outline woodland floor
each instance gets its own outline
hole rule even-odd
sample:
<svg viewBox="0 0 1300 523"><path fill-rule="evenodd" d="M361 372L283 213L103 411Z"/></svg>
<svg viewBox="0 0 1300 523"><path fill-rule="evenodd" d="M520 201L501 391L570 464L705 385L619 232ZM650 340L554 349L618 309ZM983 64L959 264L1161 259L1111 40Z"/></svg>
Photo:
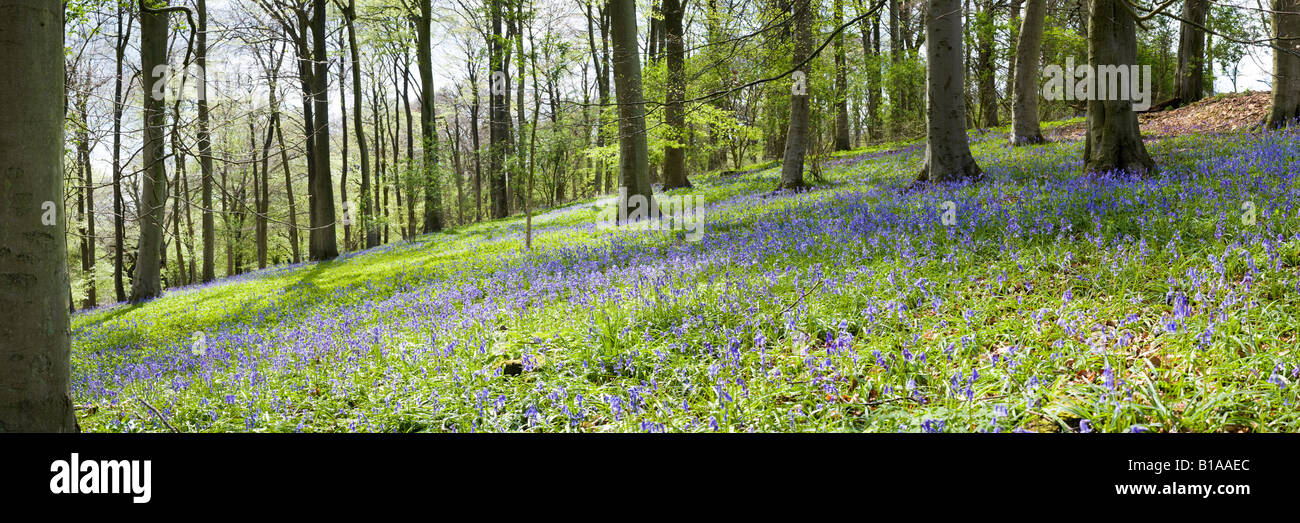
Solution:
<svg viewBox="0 0 1300 523"><path fill-rule="evenodd" d="M1204 99L1176 109L1139 113L1139 125L1144 137L1149 139L1164 138L1192 132L1220 134L1244 131L1260 125L1268 114L1271 92L1252 91L1243 93L1228 93ZM1044 135L1050 139L1082 140L1086 131L1085 124L1081 121L1061 126Z"/></svg>
<svg viewBox="0 0 1300 523"><path fill-rule="evenodd" d="M1300 176L1300 133L1248 131L1260 94L1200 103L1143 122L1159 172L1144 178L1084 175L1071 121L1044 126L1065 129L1054 142L1014 149L1004 144L1005 129L972 133L972 151L989 178L978 183L904 191L920 166L924 143L885 144L839 154L811 192L773 194L777 169L692 175L695 188L656 198L703 198L708 213L702 240L688 243L672 231L610 230L595 223L608 198L566 206L537 217L534 250L524 251L521 217L478 224L347 255L331 262L280 267L174 291L147 304L107 306L77 314L73 321L74 396L83 428L92 431L566 431L1244 432L1300 430ZM940 221L947 202L954 204L955 225Z"/></svg>

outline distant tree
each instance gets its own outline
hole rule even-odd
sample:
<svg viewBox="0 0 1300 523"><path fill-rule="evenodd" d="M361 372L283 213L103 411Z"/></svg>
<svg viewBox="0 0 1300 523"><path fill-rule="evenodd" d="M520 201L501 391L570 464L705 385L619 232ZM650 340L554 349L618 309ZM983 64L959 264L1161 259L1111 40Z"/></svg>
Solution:
<svg viewBox="0 0 1300 523"><path fill-rule="evenodd" d="M1011 114L1012 130L1009 140L1012 145L1019 145L1039 143L1043 141L1039 121L1039 102L1038 78L1046 9L1046 0L1025 0L1024 14L1018 38L1015 57L1013 97Z"/></svg>
<svg viewBox="0 0 1300 523"><path fill-rule="evenodd" d="M1208 0L1185 0L1181 18L1185 20L1180 23L1180 39L1178 57L1176 96L1177 100L1175 105L1187 105L1204 97L1205 61L1205 26L1209 4Z"/></svg>
<svg viewBox="0 0 1300 523"><path fill-rule="evenodd" d="M845 46L845 33L841 31L833 37L833 50L835 66L835 124L834 149L838 151L848 150L852 148L850 129L848 103L849 96L847 78L847 58ZM844 0L833 0L833 21L836 26L842 25L844 21Z"/></svg>

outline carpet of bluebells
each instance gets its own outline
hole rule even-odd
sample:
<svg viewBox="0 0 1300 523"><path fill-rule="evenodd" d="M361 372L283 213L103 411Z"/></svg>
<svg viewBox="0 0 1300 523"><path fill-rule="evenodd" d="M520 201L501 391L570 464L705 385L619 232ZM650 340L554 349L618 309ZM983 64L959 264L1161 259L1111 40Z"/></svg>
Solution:
<svg viewBox="0 0 1300 523"><path fill-rule="evenodd" d="M73 394L83 429L94 431L568 431L1249 432L1300 431L1300 134L1278 133L1207 136L1195 133L1147 144L1161 169L1153 176L1083 175L1078 141L1011 149L997 135L975 133L972 147L988 178L981 182L906 190L924 152L915 144L859 151L832 159L812 192L773 194L777 170L696 175L695 189L667 194L705 198L708 214L703 239L689 243L673 231L617 230L595 224L606 198L538 215L534 250L524 251L521 218L487 223L343 256L334 262L285 266L168 293L151 303L84 310L73 319ZM955 205L951 226L941 220L946 201Z"/></svg>

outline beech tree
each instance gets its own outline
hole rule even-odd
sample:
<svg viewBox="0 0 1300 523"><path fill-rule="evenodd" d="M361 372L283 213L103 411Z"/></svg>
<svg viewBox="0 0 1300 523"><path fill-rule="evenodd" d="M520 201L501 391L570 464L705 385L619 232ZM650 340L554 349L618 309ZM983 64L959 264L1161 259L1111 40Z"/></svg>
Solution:
<svg viewBox="0 0 1300 523"><path fill-rule="evenodd" d="M635 7L635 0L610 0L608 4L613 41L612 66L616 100L618 104L620 157L620 174L622 186L626 188L618 204L621 210L620 216L625 216L630 212L629 201L634 196L642 196L646 205L653 205L649 173L644 101L642 89L640 57L638 46Z"/></svg>
<svg viewBox="0 0 1300 523"><path fill-rule="evenodd" d="M311 86L314 117L312 135L313 140L311 161L314 166L314 172L309 172L309 203L311 222L309 257L314 260L329 260L338 256L335 209L331 176L329 137L329 109L327 83L329 59L326 50L327 39L326 22L326 0L314 0L311 24L313 43L311 58L314 69L311 76Z"/></svg>
<svg viewBox="0 0 1300 523"><path fill-rule="evenodd" d="M1184 0L1180 26L1180 38L1176 79L1176 105L1186 105L1201 99L1204 95L1205 57L1205 34L1204 30L1209 4L1208 0Z"/></svg>
<svg viewBox="0 0 1300 523"><path fill-rule="evenodd" d="M1300 0L1274 0L1272 4L1273 43L1273 81L1270 110L1266 122L1267 128L1278 128L1296 124L1300 116ZM1283 49L1292 51L1285 53Z"/></svg>
<svg viewBox="0 0 1300 523"><path fill-rule="evenodd" d="M417 24L418 56L418 65L421 82L421 100L420 121L423 157L421 164L423 173L424 199L423 233L437 232L443 230L443 220L441 212L441 192L439 188L438 165L438 139L435 124L435 111L434 89L432 75L432 53L430 40L431 6L430 0L420 0ZM414 193L409 196L414 199Z"/></svg>
<svg viewBox="0 0 1300 523"><path fill-rule="evenodd" d="M1090 172L1105 172L1115 170L1142 172L1154 170L1155 166L1142 141L1132 100L1107 96L1114 99L1095 99L1087 101L1087 123L1084 152L1085 169ZM1100 66L1129 66L1137 63L1136 21L1129 6L1120 4L1129 0L1093 0L1089 12L1088 37L1088 62L1094 72Z"/></svg>
<svg viewBox="0 0 1300 523"><path fill-rule="evenodd" d="M45 0L0 0L0 41L4 41L4 52L0 53L0 90L7 98L0 108L0 178L5 186L0 197L0 303L9 316L0 325L0 432L75 432L78 428L70 393L69 285L65 239L66 217L59 202L63 200L64 88L63 5Z"/></svg>
<svg viewBox="0 0 1300 523"><path fill-rule="evenodd" d="M691 186L686 174L686 148L684 142L687 138L684 104L686 88L683 20L688 0L663 0L662 7L666 53L667 83L665 90L666 105L664 118L671 131L668 138L672 143L666 145L664 150L663 189L668 190Z"/></svg>
<svg viewBox="0 0 1300 523"><path fill-rule="evenodd" d="M962 31L960 0L928 0L925 19L927 128L927 144L923 167L917 178L917 182L947 182L981 178L982 172L971 153L965 127L966 117L962 56Z"/></svg>
<svg viewBox="0 0 1300 523"><path fill-rule="evenodd" d="M166 53L168 22L167 12L148 8L142 2L140 17L140 37L141 75L144 82L143 96L144 140L142 155L143 170L139 208L139 222L140 232L134 273L132 279L130 301L136 302L160 296L162 290L160 278L162 238L162 227L167 185L163 149L163 131L165 124L165 111L163 93L167 76L156 71L159 67L168 67Z"/></svg>
<svg viewBox="0 0 1300 523"><path fill-rule="evenodd" d="M808 72L812 70L807 61L812 49L812 26L814 21L812 0L795 0L793 17L794 45L792 57L792 72L789 123L785 143L780 180L777 190L799 190L807 185L803 178L804 160L808 142L810 117L809 110L809 95L810 89Z"/></svg>
<svg viewBox="0 0 1300 523"><path fill-rule="evenodd" d="M1015 145L1040 143L1044 140L1040 129L1039 116L1039 88L1038 83L1041 49L1046 11L1046 0L1025 0L1024 5L1024 13L1016 47L1014 73L1010 144Z"/></svg>

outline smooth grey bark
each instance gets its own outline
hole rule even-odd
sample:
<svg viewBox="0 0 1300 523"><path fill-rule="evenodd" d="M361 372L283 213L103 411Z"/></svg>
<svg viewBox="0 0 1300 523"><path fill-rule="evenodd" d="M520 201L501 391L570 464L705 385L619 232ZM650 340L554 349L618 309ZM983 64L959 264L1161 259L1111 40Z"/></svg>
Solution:
<svg viewBox="0 0 1300 523"><path fill-rule="evenodd" d="M1177 105L1186 105L1201 99L1204 95L1205 32L1200 28L1205 26L1209 0L1185 0L1181 18L1187 22L1180 22L1180 39L1176 77L1177 84L1176 89Z"/></svg>
<svg viewBox="0 0 1300 523"><path fill-rule="evenodd" d="M1024 14L1018 38L1015 59L1013 86L1013 99L1011 117L1012 130L1009 140L1012 145L1023 145L1043 142L1039 119L1039 93L1038 83L1041 49L1046 11L1046 0L1025 0Z"/></svg>
<svg viewBox="0 0 1300 523"><path fill-rule="evenodd" d="M790 99L790 115L784 150L781 175L777 190L799 190L807 186L803 176L804 161L808 142L810 117L809 110L809 94L812 90L809 72L811 68L808 62L796 68L796 72L803 75L804 88L800 93L793 90ZM808 57L812 48L811 27L814 19L810 0L798 0L793 7L794 39L792 63L797 65ZM792 78L792 85L797 81Z"/></svg>
<svg viewBox="0 0 1300 523"><path fill-rule="evenodd" d="M924 165L917 178L917 182L947 182L981 178L982 172L971 154L965 128L966 114L963 71L961 6L959 0L928 0L925 22L925 41L927 60L926 82L927 86L927 146Z"/></svg>
<svg viewBox="0 0 1300 523"><path fill-rule="evenodd" d="M629 200L634 196L644 197L644 204L652 206L652 190L649 179L648 154L641 73L634 0L610 0L608 6L610 17L612 41L612 70L619 117L620 173L622 184L627 190L620 193L620 216L626 216L634 210L629 208Z"/></svg>
<svg viewBox="0 0 1300 523"><path fill-rule="evenodd" d="M63 11L60 3L41 0L6 0L0 4L0 41L5 42L5 52L0 53L0 88L7 100L0 108L0 182L0 282L0 306L8 316L0 325L0 420L0 432L74 432L78 430L70 390L70 343L68 301L69 284L65 238L66 217L63 211L64 79ZM54 224L47 224L44 214L54 212Z"/></svg>
<svg viewBox="0 0 1300 523"><path fill-rule="evenodd" d="M421 94L420 123L422 139L423 160L421 164L424 172L424 196L423 233L440 232L444 227L442 214L441 189L438 173L438 137L435 125L435 99L432 75L430 31L431 15L431 0L421 0L417 32L418 47L417 58L421 81ZM414 199L413 193L409 198Z"/></svg>
<svg viewBox="0 0 1300 523"><path fill-rule="evenodd" d="M326 50L327 37L326 22L326 0L314 0L314 10L311 21L311 30L313 41L314 70L311 79L314 121L313 142L314 153L310 160L316 165L309 184L311 190L310 199L311 223L309 257L313 260L329 260L338 256L335 214L329 150L329 109L327 87L329 59Z"/></svg>
<svg viewBox="0 0 1300 523"><path fill-rule="evenodd" d="M1089 172L1106 172L1116 170L1136 172L1154 171L1155 165L1142 142L1136 113L1132 110L1132 100L1089 100L1087 104L1087 126L1084 154L1085 169ZM1115 66L1129 66L1137 63L1136 23L1129 11L1118 3L1125 0L1093 0L1089 16L1089 63L1095 72L1100 65Z"/></svg>
<svg viewBox="0 0 1300 523"><path fill-rule="evenodd" d="M157 84L164 81L165 75L154 75L155 67L166 64L166 45L168 25L168 14L142 11L140 15L141 42L140 47L143 87L144 140L141 157L143 165L139 206L139 241L129 300L134 303L161 295L160 271L161 267L162 225L167 185L163 152L163 134L165 123L165 106Z"/></svg>
<svg viewBox="0 0 1300 523"><path fill-rule="evenodd" d="M1275 49L1273 53L1273 82L1270 111L1266 121L1267 128L1278 128L1295 125L1300 117L1300 55L1282 52ZM1300 13L1300 0L1274 0L1272 19L1275 38L1273 44L1300 54Z"/></svg>
<svg viewBox="0 0 1300 523"><path fill-rule="evenodd" d="M664 191L692 186L686 175L685 144L687 133L685 121L684 102L686 87L683 21L687 0L663 0L664 32L666 55L667 81L664 120L671 130L670 138L676 145L666 145L664 149L663 185Z"/></svg>

